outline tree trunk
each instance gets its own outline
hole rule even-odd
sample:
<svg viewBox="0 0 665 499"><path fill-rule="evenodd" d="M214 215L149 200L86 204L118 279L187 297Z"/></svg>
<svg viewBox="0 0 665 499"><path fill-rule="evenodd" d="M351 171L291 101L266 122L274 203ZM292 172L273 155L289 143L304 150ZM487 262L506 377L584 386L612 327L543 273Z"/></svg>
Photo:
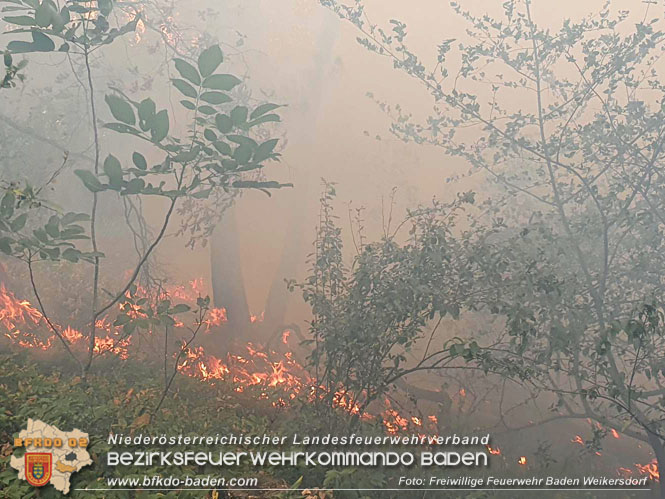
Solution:
<svg viewBox="0 0 665 499"><path fill-rule="evenodd" d="M647 430L648 437L649 443L654 451L656 457L658 469L661 474L665 468L665 448L662 439L658 436L652 433ZM661 482L657 484L658 489L655 497L658 497L662 499L665 499L665 487Z"/></svg>
<svg viewBox="0 0 665 499"><path fill-rule="evenodd" d="M298 194L294 198L290 216L288 230L282 251L279 266L274 276L266 301L263 325L263 338L269 338L277 329L285 324L286 313L290 294L287 289L285 279L291 279L296 278L299 265L303 262L303 254L305 226L306 217ZM307 185L300 185L297 189L307 192Z"/></svg>
<svg viewBox="0 0 665 499"><path fill-rule="evenodd" d="M309 181L310 169L299 169L288 231L279 266L275 274L266 302L262 335L267 341L274 332L285 323L285 316L290 298L284 279L298 278L297 271L306 253L303 249L308 242L304 239L308 229L305 225L307 220L303 204L309 202ZM329 81L326 69L330 64L334 45L339 33L339 24L335 18L325 13L317 44L317 50L312 71L307 79L310 91L305 102L305 110L307 117L305 124L306 128L295 132L299 138L298 142L306 147L315 144L318 117L326 85ZM303 164L316 163L316 156L314 148L305 150L305 154L301 156Z"/></svg>
<svg viewBox="0 0 665 499"><path fill-rule="evenodd" d="M221 221L212 234L210 254L211 258L211 276L214 306L226 308L228 321L225 328L229 331L224 336L230 340L241 337L247 330L249 326L249 311L241 265L238 234L234 205L224 213Z"/></svg>

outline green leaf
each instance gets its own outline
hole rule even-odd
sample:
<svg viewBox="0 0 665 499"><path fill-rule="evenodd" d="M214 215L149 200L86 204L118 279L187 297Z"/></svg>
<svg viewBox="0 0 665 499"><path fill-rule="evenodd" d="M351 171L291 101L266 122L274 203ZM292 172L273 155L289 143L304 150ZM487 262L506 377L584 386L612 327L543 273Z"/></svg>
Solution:
<svg viewBox="0 0 665 499"><path fill-rule="evenodd" d="M32 33L33 42L15 41L8 42L7 48L10 52L15 53L40 52L47 52L55 50L55 44L49 37L38 31L34 30Z"/></svg>
<svg viewBox="0 0 665 499"><path fill-rule="evenodd" d="M114 156L109 154L104 162L103 168L104 172L109 178L109 182L113 187L118 188L122 185L123 177L123 172L122 167L118 159Z"/></svg>
<svg viewBox="0 0 665 499"><path fill-rule="evenodd" d="M49 239L47 234L44 229L38 229L33 231L34 236L41 242L45 244L49 243Z"/></svg>
<svg viewBox="0 0 665 499"><path fill-rule="evenodd" d="M213 75L209 76L203 81L202 86L205 88L217 90L228 91L232 89L236 86L242 82L236 77L232 75L226 74L220 74L218 75Z"/></svg>
<svg viewBox="0 0 665 499"><path fill-rule="evenodd" d="M128 125L121 123L108 123L103 126L119 133L126 133L136 135L140 135L139 130Z"/></svg>
<svg viewBox="0 0 665 499"><path fill-rule="evenodd" d="M55 12L51 6L48 3L44 2L35 10L35 21L37 25L43 28L48 27L52 23L53 15Z"/></svg>
<svg viewBox="0 0 665 499"><path fill-rule="evenodd" d="M4 218L9 218L14 214L15 196L12 191L7 191L3 197L0 203L0 214Z"/></svg>
<svg viewBox="0 0 665 499"><path fill-rule="evenodd" d="M105 100L114 118L128 125L134 125L136 121L133 109L132 108L129 103L117 96L113 95L106 95Z"/></svg>
<svg viewBox="0 0 665 499"><path fill-rule="evenodd" d="M222 165L225 170L229 170L229 171L237 169L238 166L236 161L234 159L230 159L224 158L222 161Z"/></svg>
<svg viewBox="0 0 665 499"><path fill-rule="evenodd" d="M123 326L123 334L125 335L129 335L133 333L135 331L136 327L136 323L134 322L129 322Z"/></svg>
<svg viewBox="0 0 665 499"><path fill-rule="evenodd" d="M138 106L139 124L142 130L146 131L150 129L152 125L152 121L154 117L156 112L156 108L155 104L153 100L149 98L142 100Z"/></svg>
<svg viewBox="0 0 665 499"><path fill-rule="evenodd" d="M247 120L248 111L247 107L243 106L236 106L231 112L230 116L232 121L235 126L242 126Z"/></svg>
<svg viewBox="0 0 665 499"><path fill-rule="evenodd" d="M145 186L145 180L138 178L134 178L128 182L125 188L122 193L126 195L129 194L138 194L142 192Z"/></svg>
<svg viewBox="0 0 665 499"><path fill-rule="evenodd" d="M43 227L48 235L53 238L56 239L60 237L59 222L58 216L54 216L50 217L48 223Z"/></svg>
<svg viewBox="0 0 665 499"><path fill-rule="evenodd" d="M205 115L211 115L216 113L217 112L213 107L206 105L204 105L199 107L199 112Z"/></svg>
<svg viewBox="0 0 665 499"><path fill-rule="evenodd" d="M36 20L29 16L21 15L23 16L8 16L3 18L4 21L8 23L23 26L32 26L36 24Z"/></svg>
<svg viewBox="0 0 665 499"><path fill-rule="evenodd" d="M204 132L204 137L208 140L212 142L216 141L217 139L217 137L215 133L210 129L205 129Z"/></svg>
<svg viewBox="0 0 665 499"><path fill-rule="evenodd" d="M25 53L34 52L33 44L29 42L19 41L10 41L7 46L8 50L13 53Z"/></svg>
<svg viewBox="0 0 665 499"><path fill-rule="evenodd" d="M154 142L160 142L168 135L169 127L169 121L168 114L166 110L161 110L155 115L153 128L151 130L151 137Z"/></svg>
<svg viewBox="0 0 665 499"><path fill-rule="evenodd" d="M181 100L180 102L182 106L189 110L193 110L197 108L196 107L195 103L192 102L187 100Z"/></svg>
<svg viewBox="0 0 665 499"><path fill-rule="evenodd" d="M270 197L270 193L265 189L276 189L286 187L293 187L293 184L289 183L282 184L278 182L274 181L260 181L238 180L232 184L234 188L254 188L259 189L266 193Z"/></svg>
<svg viewBox="0 0 665 499"><path fill-rule="evenodd" d="M247 136L239 135L233 134L235 135L228 135L227 138L229 140L240 145L246 145L252 148L252 150L258 148L258 143L253 139Z"/></svg>
<svg viewBox="0 0 665 499"><path fill-rule="evenodd" d="M176 304L170 311L171 314L176 314L186 312L190 310L189 306L185 304Z"/></svg>
<svg viewBox="0 0 665 499"><path fill-rule="evenodd" d="M55 50L55 44L52 39L42 33L38 31L33 31L32 33L34 50L40 52L47 52Z"/></svg>
<svg viewBox="0 0 665 499"><path fill-rule="evenodd" d="M69 225L73 223L80 222L85 222L90 220L90 216L88 214L82 213L69 212L62 217L61 222L62 225Z"/></svg>
<svg viewBox="0 0 665 499"><path fill-rule="evenodd" d="M134 152L132 156L132 158L133 162L138 169L142 170L146 170L147 168L147 162L144 156L138 152Z"/></svg>
<svg viewBox="0 0 665 499"><path fill-rule="evenodd" d="M257 118L269 112L282 106L275 104L270 103L266 103L259 106L252 112L250 116L250 120Z"/></svg>
<svg viewBox="0 0 665 499"><path fill-rule="evenodd" d="M221 154L230 156L232 155L232 151L230 146L226 143L221 141L217 141L213 143L213 145Z"/></svg>
<svg viewBox="0 0 665 499"><path fill-rule="evenodd" d="M112 0L98 0L98 7L101 13L104 17L108 17L112 10L113 6Z"/></svg>
<svg viewBox="0 0 665 499"><path fill-rule="evenodd" d="M196 199L207 199L212 191L212 189L205 189L196 192L192 194L192 197Z"/></svg>
<svg viewBox="0 0 665 499"><path fill-rule="evenodd" d="M228 95L221 92L204 92L200 97L200 99L213 105L217 105L229 102L232 100Z"/></svg>
<svg viewBox="0 0 665 499"><path fill-rule="evenodd" d="M198 86L201 84L201 78L196 68L186 61L182 59L176 58L174 60L176 69L177 69L181 76L195 85Z"/></svg>
<svg viewBox="0 0 665 499"><path fill-rule="evenodd" d="M279 140L280 139L271 139L261 144L257 149L254 156L254 161L259 163L269 158Z"/></svg>
<svg viewBox="0 0 665 499"><path fill-rule="evenodd" d="M263 123L272 122L280 122L281 118L276 114L268 114L247 123L247 127L252 127Z"/></svg>
<svg viewBox="0 0 665 499"><path fill-rule="evenodd" d="M243 145L239 145L235 150L233 154L233 158L240 164L244 164L248 163L251 158L252 152L251 146Z"/></svg>
<svg viewBox="0 0 665 499"><path fill-rule="evenodd" d="M99 181L95 175L91 172L87 170L75 170L74 173L81 179L84 184L86 188L92 192L99 192L105 190L105 188Z"/></svg>
<svg viewBox="0 0 665 499"><path fill-rule="evenodd" d="M13 232L17 232L21 230L25 226L27 219L27 213L22 213L14 219L11 223L11 229Z"/></svg>
<svg viewBox="0 0 665 499"><path fill-rule="evenodd" d="M11 243L14 242L8 237L3 237L1 238L0 239L0 251L8 255L11 255L12 253Z"/></svg>
<svg viewBox="0 0 665 499"><path fill-rule="evenodd" d="M233 128L233 123L232 119L228 116L224 114L218 114L215 118L215 122L217 127L221 133L226 134L230 132Z"/></svg>
<svg viewBox="0 0 665 499"><path fill-rule="evenodd" d="M172 79L172 83L181 93L187 97L193 98L197 98L198 92L191 85L184 80L180 79Z"/></svg>
<svg viewBox="0 0 665 499"><path fill-rule="evenodd" d="M11 66L13 61L12 58L11 53L10 55L7 51L4 55L4 64L6 67L10 67Z"/></svg>
<svg viewBox="0 0 665 499"><path fill-rule="evenodd" d="M88 7L82 6L83 5L71 4L73 5L69 5L69 10L76 13L83 14L88 14L92 9Z"/></svg>
<svg viewBox="0 0 665 499"><path fill-rule="evenodd" d="M205 78L211 75L223 61L223 53L218 45L213 45L202 52L198 59L198 68L201 75Z"/></svg>
<svg viewBox="0 0 665 499"><path fill-rule="evenodd" d="M61 256L63 259L73 263L77 263L80 259L81 253L79 250L72 248L67 248L62 252Z"/></svg>
<svg viewBox="0 0 665 499"><path fill-rule="evenodd" d="M116 317L115 323L114 321L114 326L122 326L130 322L131 318L127 315L125 314L121 314Z"/></svg>
<svg viewBox="0 0 665 499"><path fill-rule="evenodd" d="M184 163L192 161L197 157L200 151L200 146L196 146L188 150L183 150L175 156L174 155L173 160L177 162Z"/></svg>

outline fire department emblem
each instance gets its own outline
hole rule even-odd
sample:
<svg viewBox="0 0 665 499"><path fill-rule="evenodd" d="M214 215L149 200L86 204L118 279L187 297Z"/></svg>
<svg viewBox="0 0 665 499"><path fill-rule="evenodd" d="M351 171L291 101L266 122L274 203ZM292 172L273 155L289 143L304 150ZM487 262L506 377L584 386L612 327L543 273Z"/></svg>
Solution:
<svg viewBox="0 0 665 499"><path fill-rule="evenodd" d="M93 463L87 449L89 442L89 435L77 429L68 432L60 430L56 427L39 420L28 419L27 428L20 431L14 439L14 448L19 449L25 449L25 453L21 455L11 455L10 466L18 471L19 480L26 480L31 486L40 487L49 484L65 495L70 491L70 477L82 468Z"/></svg>
<svg viewBox="0 0 665 499"><path fill-rule="evenodd" d="M52 472L52 453L25 453L25 476L28 483L34 486L39 487L46 485L50 480Z"/></svg>

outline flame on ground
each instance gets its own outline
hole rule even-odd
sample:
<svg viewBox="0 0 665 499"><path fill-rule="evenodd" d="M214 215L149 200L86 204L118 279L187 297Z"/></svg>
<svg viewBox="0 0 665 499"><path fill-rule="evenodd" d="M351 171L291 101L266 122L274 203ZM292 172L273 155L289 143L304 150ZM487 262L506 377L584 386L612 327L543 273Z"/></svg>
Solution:
<svg viewBox="0 0 665 499"><path fill-rule="evenodd" d="M660 476L658 466L657 460L655 457L651 462L644 465L636 464L635 465L638 471L642 475L648 475L651 480L659 481Z"/></svg>
<svg viewBox="0 0 665 499"><path fill-rule="evenodd" d="M317 387L315 381L306 369L295 360L291 352L280 354L274 351L264 352L259 345L247 343L247 355L228 354L224 359L208 354L200 346L185 348L176 369L183 374L207 382L222 380L232 383L234 392L241 393L250 389L257 390L259 399L270 399L273 407L281 409L303 392L311 402L330 393L323 387ZM13 343L24 348L48 350L60 342L54 334L41 340L38 333L49 328L40 311L27 300L20 300L0 283L0 325L5 330L4 335ZM385 408L376 415L364 411L359 402L346 390L341 388L332 395L332 406L369 421L378 416L388 434L394 435L405 432L437 434L439 421L436 415L405 417L392 407L389 399L385 399ZM131 337L122 337L122 328L113 327L113 318L104 317L95 324L98 331L106 333L95 338L94 353L98 355L109 353L124 359L128 359L131 346ZM202 278L189 281L188 286L171 286L167 291L169 297L192 303L206 290ZM62 337L71 345L87 346L87 335L69 325L65 327L54 324ZM226 321L226 310L222 308L211 308L205 320L206 332ZM645 465L635 465L639 473L655 480L660 479L656 459ZM126 302L117 309L134 318L146 317L140 306ZM281 336L282 343L287 345L292 332L284 329ZM501 449L487 446L490 455L501 455ZM582 437L577 434L571 442L585 445ZM250 317L251 322L263 321L263 314ZM521 456L517 461L520 466L527 465L527 457ZM613 438L621 438L616 430L610 429ZM619 468L618 472L624 474L633 472L625 468ZM466 391L463 387L458 392L460 397L466 397ZM183 327L182 322L175 327Z"/></svg>
<svg viewBox="0 0 665 499"><path fill-rule="evenodd" d="M252 323L259 322L263 322L264 318L265 311L264 311L259 315L250 315L250 322Z"/></svg>

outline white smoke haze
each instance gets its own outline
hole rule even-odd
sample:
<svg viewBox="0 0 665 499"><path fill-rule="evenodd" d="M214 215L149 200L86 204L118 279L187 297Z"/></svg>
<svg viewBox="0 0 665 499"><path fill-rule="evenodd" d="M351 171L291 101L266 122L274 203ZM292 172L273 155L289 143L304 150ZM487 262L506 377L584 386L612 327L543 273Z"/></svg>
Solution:
<svg viewBox="0 0 665 499"><path fill-rule="evenodd" d="M255 137L278 137L279 160L267 163L260 179L294 185L279 189L248 189L188 205L190 210L176 210L163 239L146 264L152 275L138 273L138 282L147 285L156 276L165 289L184 284L184 292L211 296L211 305L229 315L192 343L217 359L202 374L193 368L204 356L183 356L182 372L209 382L211 368L223 366L239 369L242 390L262 382L268 387L307 379L306 358L311 347L296 344L310 335L311 320L318 317L299 289L289 293L285 280L303 283L310 274L317 230L324 219L320 201L327 180L335 185L335 222L342 232L344 265L355 271L364 242L378 242L406 218L408 211L437 202L455 204L460 193L475 191L476 197L449 233L473 246L478 241L463 234L483 232L472 220L486 228L488 253L510 240L535 262L523 279L534 277L535 289L548 278L568 282L585 272L575 267L576 256L561 255L543 227L556 215L505 182L514 174L533 167L534 184L546 176L544 164L520 151L497 165L497 175L444 148L417 140L427 133L393 133L401 115L424 124L439 105L426 85L395 64L391 55L374 53L357 40L365 36L353 23L339 17L325 0L271 0L177 1L114 2L113 22L128 23L137 8L141 19L133 31L91 54L101 161L112 153L130 167L134 150L142 153L150 166L164 160L164 150L101 126L114 120L102 96L115 92L138 102L149 96L170 114L170 132L185 138L192 115L178 103L183 97L168 80L180 77L171 61L174 56L193 61L203 49L218 43L225 57L223 69L244 81L229 94L252 109L265 102L278 103L281 121L262 127ZM526 456L551 472L628 473L638 477L648 472L634 465L665 457L662 434L643 425L630 436L639 417L597 417L567 406L563 396L539 384L466 367L455 370L430 370L394 380L372 403L379 406L390 395L393 409L417 430L424 420L458 432L495 432L504 459L518 474L528 471L516 458ZM95 152L86 66L76 53L57 52L14 54L15 61L29 60L14 88L0 88L0 180L4 191L29 183L50 199L52 212L89 211L92 200L73 171L92 168ZM569 211L578 214L579 249L591 263L588 281L571 291L570 306L576 319L598 313L592 306L596 286L617 302L638 306L641 282L651 298L661 299L659 247L664 221L654 214L647 225L651 239L625 228L661 206L646 197L613 227L584 209L595 195L604 196L615 187L601 179L592 194ZM392 19L406 24L408 46L429 69L438 68L439 45L453 39L446 65L452 75L442 85L448 93L457 84L476 95L479 105L489 106L496 95L491 84L454 75L464 63L456 46L475 42L464 20L447 1L364 0L363 23L393 29ZM158 235L169 200L152 196L134 204L145 219L143 241L125 225L123 204L113 192L99 195L97 241L106 253L100 265L99 295L105 302L128 279L149 242ZM425 320L418 340L404 354L403 364L412 367L435 346L445 351L455 341L491 345L509 328L514 317L485 309L480 304L443 315L438 311ZM56 328L85 331L93 298L87 271L56 263L42 265L37 279ZM546 33L604 11L605 1L503 1L458 0L460 8L478 16L501 17L510 3L519 11L528 3L533 21ZM657 398L665 369L659 352L660 338L636 351L633 369L630 337L622 348L618 369L624 379L654 396L644 410L657 429L662 426L663 402ZM1 335L20 319L10 314L6 289L30 302L37 323L45 313L37 305L26 262L2 256ZM654 32L665 29L663 2L610 1L608 17L627 15L615 34L623 37L652 18ZM295 351L298 360L257 376L243 364L246 342ZM641 198L642 185L659 188L659 140L653 139L636 156L654 156L648 181L630 169L626 179L639 187L616 191L615 202ZM603 227L618 248L611 261L636 263L607 285L598 271ZM501 90L501 105L506 113L534 113L535 93L520 85ZM559 62L545 71L543 96L549 103L559 98L552 77L576 79L575 69ZM573 383L574 362L552 355L548 362L563 366L561 372L547 374L568 391L580 390ZM545 303L523 321L572 328L572 318L544 314ZM641 105L654 110L663 106L660 90L647 89L648 76L638 86ZM460 122L455 139L470 144L487 135L487 128ZM571 129L603 112L603 107L592 101L571 122ZM18 26L1 21L0 52L19 35L9 32ZM519 237L521 225L541 240L525 250ZM181 227L195 219L202 224L196 238ZM488 63L483 76L491 79L506 68ZM516 266L505 265L504 282L518 280ZM560 275L547 261L572 261ZM409 241L408 223L394 240L400 245ZM646 70L662 71L664 62L657 55ZM535 127L524 134L537 143L541 140ZM334 403L352 412L353 404L341 398ZM657 123L647 123L645 136L659 129ZM571 176L569 190L585 183ZM654 249L642 258L633 257L645 247ZM478 252L477 262L489 261L487 254ZM554 235L568 234L558 225ZM45 224L51 211L39 215ZM419 279L430 270L424 263Z"/></svg>

